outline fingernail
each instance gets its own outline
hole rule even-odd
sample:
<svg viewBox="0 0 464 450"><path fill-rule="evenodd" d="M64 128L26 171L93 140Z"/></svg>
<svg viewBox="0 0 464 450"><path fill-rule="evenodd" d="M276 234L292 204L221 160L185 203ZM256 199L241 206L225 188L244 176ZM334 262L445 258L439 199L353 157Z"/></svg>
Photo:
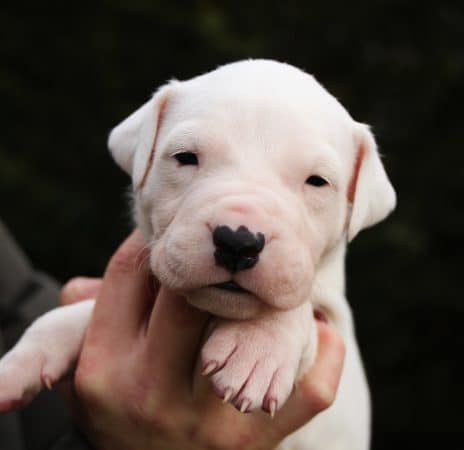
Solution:
<svg viewBox="0 0 464 450"><path fill-rule="evenodd" d="M216 368L217 367L217 363L214 361L212 361L208 363L202 372L203 377L204 376L208 375L213 372Z"/></svg>
<svg viewBox="0 0 464 450"><path fill-rule="evenodd" d="M225 393L223 399L223 403L227 403L231 398L233 394L233 392L232 388L228 387L227 389L226 387Z"/></svg>
<svg viewBox="0 0 464 450"><path fill-rule="evenodd" d="M244 398L241 404L240 411L242 413L248 412L247 411L248 409L251 404L251 401L249 399L245 398L245 400Z"/></svg>

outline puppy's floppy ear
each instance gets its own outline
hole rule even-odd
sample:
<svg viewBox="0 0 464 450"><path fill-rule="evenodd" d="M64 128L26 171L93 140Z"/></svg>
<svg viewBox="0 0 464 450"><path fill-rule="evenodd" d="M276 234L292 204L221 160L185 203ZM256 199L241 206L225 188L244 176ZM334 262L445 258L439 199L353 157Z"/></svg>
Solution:
<svg viewBox="0 0 464 450"><path fill-rule="evenodd" d="M384 219L394 208L396 204L396 194L388 178L381 161L375 140L367 125L356 123L355 140L357 147L356 158L348 191L348 200L352 207L348 223L348 240L350 241L363 229L373 225Z"/></svg>
<svg viewBox="0 0 464 450"><path fill-rule="evenodd" d="M143 184L152 163L157 134L160 127L164 109L172 89L171 83L162 87L155 93L151 99L134 112L127 118L113 129L109 135L108 146L113 157L119 166L132 177L134 189L138 188Z"/></svg>

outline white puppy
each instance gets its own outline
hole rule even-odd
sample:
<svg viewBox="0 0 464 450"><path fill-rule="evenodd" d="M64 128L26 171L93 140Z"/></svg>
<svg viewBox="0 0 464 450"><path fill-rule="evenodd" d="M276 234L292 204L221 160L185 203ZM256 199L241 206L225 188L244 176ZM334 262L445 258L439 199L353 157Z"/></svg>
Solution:
<svg viewBox="0 0 464 450"><path fill-rule="evenodd" d="M262 408L272 414L284 404L300 372L312 364L317 348L313 308L322 309L345 339L346 360L337 398L333 406L284 441L279 449L363 450L369 448L369 395L355 339L350 309L344 296L344 257L346 244L362 229L383 220L395 206L395 194L386 175L368 127L353 120L344 108L311 76L291 66L270 61L254 60L231 64L185 82L174 81L158 90L154 97L112 131L108 144L117 163L132 176L136 220L151 246L151 266L160 283L185 296L189 303L216 316L214 329L201 351L203 371L210 376L215 390L244 412ZM0 364L0 410L28 401L39 389L59 378L76 359L93 306L92 301L56 310L38 320Z"/></svg>

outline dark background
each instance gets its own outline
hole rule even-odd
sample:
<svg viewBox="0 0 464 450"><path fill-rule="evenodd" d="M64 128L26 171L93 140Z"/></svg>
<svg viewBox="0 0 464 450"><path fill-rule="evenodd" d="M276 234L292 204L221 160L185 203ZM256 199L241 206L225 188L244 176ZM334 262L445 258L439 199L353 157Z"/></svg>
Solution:
<svg viewBox="0 0 464 450"><path fill-rule="evenodd" d="M171 77L186 79L231 61L249 57L266 57L288 62L311 72L343 103L356 119L372 125L399 198L398 209L386 222L362 234L352 243L348 259L348 294L356 316L358 335L372 390L374 406L374 448L380 448L386 432L446 432L463 430L463 392L459 367L464 342L461 324L464 308L462 292L463 194L464 9L461 2L441 1L432 6L420 1L308 2L273 2L199 1L170 3L157 1L129 0L122 1L3 3L0 12L0 184L1 216L27 251L35 265L64 281L75 274L100 275L111 252L130 230L130 216L126 199L128 179L112 162L105 147L108 130L143 103L157 87Z"/></svg>

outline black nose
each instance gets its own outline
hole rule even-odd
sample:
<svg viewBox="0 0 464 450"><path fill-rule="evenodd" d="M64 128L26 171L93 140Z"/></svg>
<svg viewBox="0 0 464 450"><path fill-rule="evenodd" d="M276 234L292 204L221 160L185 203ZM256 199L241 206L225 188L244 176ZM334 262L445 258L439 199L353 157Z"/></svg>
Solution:
<svg viewBox="0 0 464 450"><path fill-rule="evenodd" d="M259 232L254 234L248 230L246 226L240 226L235 232L227 226L217 226L213 233L213 240L216 250L214 254L215 258L216 264L225 268L232 273L253 267L259 261L259 254L264 247L265 242L265 238L263 234Z"/></svg>

